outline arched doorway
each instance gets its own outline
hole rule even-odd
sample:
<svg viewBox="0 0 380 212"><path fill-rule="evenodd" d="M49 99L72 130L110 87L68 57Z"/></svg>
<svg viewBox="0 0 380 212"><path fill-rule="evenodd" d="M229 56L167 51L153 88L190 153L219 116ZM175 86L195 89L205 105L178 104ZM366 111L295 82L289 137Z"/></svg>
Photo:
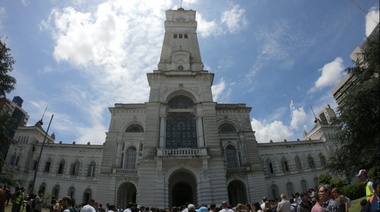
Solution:
<svg viewBox="0 0 380 212"><path fill-rule="evenodd" d="M193 197L193 192L191 186L187 183L183 182L179 182L174 185L172 189L172 205L175 206L180 206L185 205L186 202L191 203L193 203L194 202Z"/></svg>
<svg viewBox="0 0 380 212"><path fill-rule="evenodd" d="M247 203L247 195L245 185L244 183L238 180L233 180L235 181L230 182L228 186L228 193L229 201L230 205L236 205L239 203Z"/></svg>
<svg viewBox="0 0 380 212"><path fill-rule="evenodd" d="M197 203L197 190L196 181L193 175L190 171L184 170L178 170L170 176L169 181L169 203L170 207L175 206L180 206L184 205L188 202L196 205Z"/></svg>
<svg viewBox="0 0 380 212"><path fill-rule="evenodd" d="M136 198L137 190L133 183L126 182L119 186L117 193L117 207L126 208L129 202L136 202Z"/></svg>

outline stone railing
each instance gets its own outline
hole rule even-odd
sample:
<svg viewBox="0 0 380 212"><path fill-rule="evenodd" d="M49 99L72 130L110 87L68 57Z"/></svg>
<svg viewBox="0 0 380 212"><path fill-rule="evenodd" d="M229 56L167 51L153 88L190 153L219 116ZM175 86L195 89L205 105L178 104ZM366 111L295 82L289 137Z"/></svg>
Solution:
<svg viewBox="0 0 380 212"><path fill-rule="evenodd" d="M137 173L137 169L123 169L119 168L117 169L113 169L113 173L118 174L133 174Z"/></svg>
<svg viewBox="0 0 380 212"><path fill-rule="evenodd" d="M202 156L207 156L207 149L205 148L180 148L178 149L157 149L157 156L162 157L185 157Z"/></svg>

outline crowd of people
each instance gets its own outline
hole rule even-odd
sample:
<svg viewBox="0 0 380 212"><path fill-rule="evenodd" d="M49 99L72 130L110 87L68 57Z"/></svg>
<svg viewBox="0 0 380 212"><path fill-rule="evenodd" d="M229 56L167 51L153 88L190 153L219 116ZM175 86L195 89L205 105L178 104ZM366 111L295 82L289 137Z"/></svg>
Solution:
<svg viewBox="0 0 380 212"><path fill-rule="evenodd" d="M108 203L105 207L92 199L87 204L77 205L74 200L67 196L58 200L53 196L50 205L50 212L349 212L351 205L350 199L340 193L339 188L332 188L328 185L322 185L301 194L297 193L289 198L285 194L281 194L279 200L270 200L264 196L261 202L255 202L250 204L246 203L240 203L234 206L229 205L227 201L222 202L219 207L214 203L207 205L201 205L197 207L189 202L182 206L174 206L171 208L161 209L153 207L149 207L141 206L135 203L129 203L126 209L122 209ZM12 199L12 212L22 212L25 207L26 212L41 212L44 195L44 191L39 191L37 195L31 194L25 196L24 188L16 188L11 196L9 189L0 185L0 212L4 212L5 207L9 205L9 200ZM361 212L380 212L380 187L379 180L373 182L368 178L366 170L360 170L358 176L360 180L364 183L366 191L366 198L360 202Z"/></svg>

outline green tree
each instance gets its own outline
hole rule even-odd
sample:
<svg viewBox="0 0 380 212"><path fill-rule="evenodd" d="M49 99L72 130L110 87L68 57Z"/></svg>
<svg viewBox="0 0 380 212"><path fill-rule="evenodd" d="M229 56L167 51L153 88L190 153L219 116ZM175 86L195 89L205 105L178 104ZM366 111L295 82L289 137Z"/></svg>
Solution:
<svg viewBox="0 0 380 212"><path fill-rule="evenodd" d="M4 96L15 88L16 80L15 78L9 75L9 74L13 69L13 65L15 61L11 55L10 53L10 49L7 47L5 43L0 40L0 96Z"/></svg>
<svg viewBox="0 0 380 212"><path fill-rule="evenodd" d="M13 65L15 62L13 58L10 54L10 50L0 38L0 97L6 97L5 94L11 92L15 88L16 80L15 78L8 74L13 70ZM14 122L10 115L2 107L0 110L0 146L7 146L13 141L8 135L10 127L14 125ZM2 161L4 161L3 155L0 155ZM0 172L2 168L2 164L0 164Z"/></svg>
<svg viewBox="0 0 380 212"><path fill-rule="evenodd" d="M363 51L358 56L355 67L346 69L353 76L346 91L341 103L338 107L338 116L337 120L341 127L338 133L338 137L342 143L342 147L338 149L333 157L329 161L327 166L332 173L344 174L349 177L353 176L359 169L364 168L368 170L379 166L380 162L380 144L379 140L380 134L380 123L379 108L380 94L379 90L380 86L379 81L380 59L379 31L377 26L377 33L373 34L362 46Z"/></svg>

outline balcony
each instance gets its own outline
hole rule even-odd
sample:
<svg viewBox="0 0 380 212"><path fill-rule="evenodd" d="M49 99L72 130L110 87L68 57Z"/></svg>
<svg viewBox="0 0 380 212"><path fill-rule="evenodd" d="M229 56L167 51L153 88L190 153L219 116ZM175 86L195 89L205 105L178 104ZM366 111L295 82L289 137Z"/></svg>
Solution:
<svg viewBox="0 0 380 212"><path fill-rule="evenodd" d="M119 168L117 169L113 169L113 173L116 174L135 174L137 173L137 169L123 169Z"/></svg>
<svg viewBox="0 0 380 212"><path fill-rule="evenodd" d="M244 166L242 167L228 167L227 170L227 174L240 173L248 172L250 171L250 167L248 166Z"/></svg>
<svg viewBox="0 0 380 212"><path fill-rule="evenodd" d="M157 149L157 156L160 157L194 157L207 156L207 149L205 148L180 148L176 149Z"/></svg>

